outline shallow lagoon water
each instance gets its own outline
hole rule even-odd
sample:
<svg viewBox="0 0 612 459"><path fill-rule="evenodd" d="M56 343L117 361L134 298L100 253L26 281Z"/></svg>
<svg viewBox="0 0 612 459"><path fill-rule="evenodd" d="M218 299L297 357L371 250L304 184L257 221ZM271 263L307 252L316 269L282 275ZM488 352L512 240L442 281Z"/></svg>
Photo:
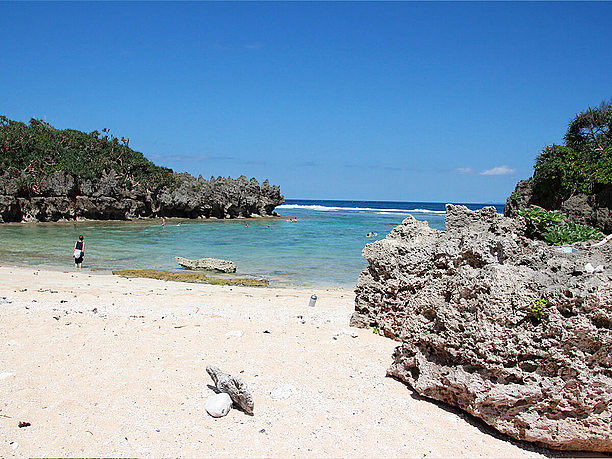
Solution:
<svg viewBox="0 0 612 459"><path fill-rule="evenodd" d="M107 271L118 269L156 269L172 271L181 270L173 257L199 258L208 257L229 259L236 263L239 275L269 279L271 286L303 286L354 287L360 272L367 264L360 254L365 244L385 237L393 227L410 215L420 220L427 220L432 228L444 230L444 204L437 203L332 201L287 200L286 204L276 209L279 214L299 218L297 223L288 222L284 219L186 220L168 219L164 228L159 219L132 221L37 223L0 225L0 259L3 265L11 264L67 270L73 269L73 246L79 234L85 235L85 252L84 269ZM468 204L474 210L486 204ZM378 236L366 238L368 232L376 232ZM503 208L497 205L498 212Z"/></svg>

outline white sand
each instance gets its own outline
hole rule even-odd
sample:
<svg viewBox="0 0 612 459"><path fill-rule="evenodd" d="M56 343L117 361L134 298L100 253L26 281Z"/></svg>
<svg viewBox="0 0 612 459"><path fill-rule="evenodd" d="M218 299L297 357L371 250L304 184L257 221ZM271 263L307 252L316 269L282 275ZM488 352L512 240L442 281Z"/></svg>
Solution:
<svg viewBox="0 0 612 459"><path fill-rule="evenodd" d="M63 273L24 268L0 267L0 456L111 456L200 457L204 456L463 457L539 457L542 451L489 434L465 418L431 402L415 399L407 385L385 376L395 342L362 329L349 329L348 322L355 303L353 291L226 287L136 279L131 280L83 271ZM256 403L254 417L233 408L227 417L214 419L203 410L207 398L213 394L205 365L214 364L226 372L243 377L251 389ZM284 383L296 389L286 400L272 400L270 392ZM344 333L333 339L334 334L344 329L359 334L356 338ZM307 307L312 292L319 298L315 307ZM31 422L31 427L18 428L19 421Z"/></svg>

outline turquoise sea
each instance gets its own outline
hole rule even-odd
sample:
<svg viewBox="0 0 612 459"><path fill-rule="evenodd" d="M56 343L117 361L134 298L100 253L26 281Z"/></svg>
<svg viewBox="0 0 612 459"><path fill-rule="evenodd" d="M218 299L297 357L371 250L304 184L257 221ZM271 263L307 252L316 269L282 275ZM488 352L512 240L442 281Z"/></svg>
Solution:
<svg viewBox="0 0 612 459"><path fill-rule="evenodd" d="M367 263L360 255L366 243L385 237L391 229L409 215L421 220L427 220L432 228L444 229L444 203L307 200L289 200L275 210L285 218L275 219L193 220L168 219L164 228L159 219L127 222L120 221L0 224L0 264L5 265L35 266L63 270L73 270L73 247L79 233L85 236L85 259L82 268L105 271L130 268L140 269L181 270L173 257L200 258L208 257L229 259L236 263L239 275L269 279L271 286L285 286L354 287L358 276ZM503 213L503 204L463 204L472 209L493 205ZM297 217L297 223L288 221L289 217ZM370 232L378 233L373 237L365 237Z"/></svg>

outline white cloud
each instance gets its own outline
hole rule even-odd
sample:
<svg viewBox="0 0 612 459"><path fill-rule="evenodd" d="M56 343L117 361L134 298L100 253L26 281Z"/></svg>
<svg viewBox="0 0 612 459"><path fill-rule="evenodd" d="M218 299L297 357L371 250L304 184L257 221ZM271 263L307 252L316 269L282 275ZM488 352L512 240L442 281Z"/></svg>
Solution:
<svg viewBox="0 0 612 459"><path fill-rule="evenodd" d="M470 167L461 167L456 169L456 172L462 174L468 174L472 173L472 168Z"/></svg>
<svg viewBox="0 0 612 459"><path fill-rule="evenodd" d="M507 175L512 174L514 173L516 169L511 168L506 165L502 165L504 166L499 166L480 172L480 175L485 175L489 176L498 175Z"/></svg>

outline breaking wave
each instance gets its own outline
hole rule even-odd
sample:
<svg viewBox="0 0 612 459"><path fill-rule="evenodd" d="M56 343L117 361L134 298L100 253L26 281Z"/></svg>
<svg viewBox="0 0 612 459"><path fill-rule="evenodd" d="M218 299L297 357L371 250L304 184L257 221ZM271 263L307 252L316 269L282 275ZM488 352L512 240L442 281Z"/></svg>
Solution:
<svg viewBox="0 0 612 459"><path fill-rule="evenodd" d="M316 205L288 204L284 204L277 207L277 210L299 209L323 212L374 212L380 214L405 214L416 213L439 214L445 214L445 211L424 209L419 208L411 209L383 208L361 207L350 207L332 206Z"/></svg>

